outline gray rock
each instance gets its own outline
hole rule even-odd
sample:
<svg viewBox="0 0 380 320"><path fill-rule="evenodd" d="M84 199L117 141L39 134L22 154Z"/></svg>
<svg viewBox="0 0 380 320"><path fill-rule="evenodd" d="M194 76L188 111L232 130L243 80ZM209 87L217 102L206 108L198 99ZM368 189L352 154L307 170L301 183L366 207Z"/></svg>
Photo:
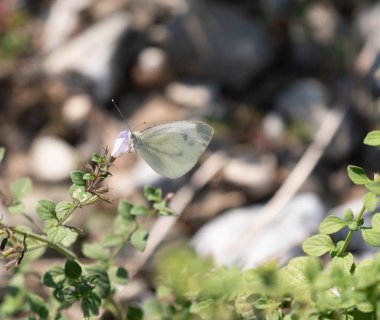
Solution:
<svg viewBox="0 0 380 320"><path fill-rule="evenodd" d="M269 196L274 190L276 186L276 176L277 162L273 154L260 154L253 152L251 146L246 148L242 147L237 147L230 153L240 156L233 157L223 169L223 176L226 181L244 188L247 191L257 198L261 198Z"/></svg>
<svg viewBox="0 0 380 320"><path fill-rule="evenodd" d="M187 1L189 9L187 13L177 17L167 28L167 35L162 45L167 52L172 65L180 72L186 74L206 77L233 87L240 87L245 85L251 77L268 65L272 58L273 54L270 38L258 24L247 17L243 12L232 6L198 0Z"/></svg>
<svg viewBox="0 0 380 320"><path fill-rule="evenodd" d="M363 74L367 74L373 64L380 49L380 3L376 2L366 6L357 14L356 23L361 49L358 55L356 63L356 67L359 72Z"/></svg>
<svg viewBox="0 0 380 320"><path fill-rule="evenodd" d="M94 87L94 92L98 98L107 98L114 88L117 80L112 73L111 65L114 53L120 37L127 29L130 23L129 15L121 12L109 16L90 27L57 49L51 52L45 59L43 65L45 72L51 75L61 74L67 72L73 72L82 75L90 80Z"/></svg>
<svg viewBox="0 0 380 320"><path fill-rule="evenodd" d="M328 96L325 87L318 81L314 79L303 79L297 81L286 88L280 93L276 100L274 111L280 114L288 123L288 124L300 126L310 134L313 134L320 124L327 111Z"/></svg>
<svg viewBox="0 0 380 320"><path fill-rule="evenodd" d="M192 240L194 246L196 251L203 256L211 256L218 265L238 265L244 268L251 268L271 259L278 259L281 263L285 263L293 257L301 253L301 245L304 240L316 232L325 212L324 205L316 194L306 193L297 196L289 202L275 221L263 230L254 238L250 242L242 241L241 235L248 233L251 225L259 222L261 218L265 216L265 211L262 211L263 205L258 205L231 210L225 213L203 226L195 235Z"/></svg>
<svg viewBox="0 0 380 320"><path fill-rule="evenodd" d="M218 89L217 85L212 83L208 83L185 81L177 81L171 83L166 87L165 94L168 99L177 104L185 107L194 109L198 111L197 114L215 115L214 111L218 109L216 100L217 100Z"/></svg>

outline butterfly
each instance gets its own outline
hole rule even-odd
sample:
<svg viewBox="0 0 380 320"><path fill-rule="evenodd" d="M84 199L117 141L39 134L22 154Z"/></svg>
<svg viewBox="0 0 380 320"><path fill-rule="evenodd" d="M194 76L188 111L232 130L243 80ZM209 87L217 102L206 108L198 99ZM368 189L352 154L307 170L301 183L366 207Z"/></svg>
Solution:
<svg viewBox="0 0 380 320"><path fill-rule="evenodd" d="M114 147L111 156L115 158L127 153L136 151L145 161L148 165L160 175L173 179L181 177L194 167L201 155L207 147L212 138L214 131L212 127L205 123L196 121L174 121L155 125L141 132L137 131L126 130L121 132L115 141Z"/></svg>

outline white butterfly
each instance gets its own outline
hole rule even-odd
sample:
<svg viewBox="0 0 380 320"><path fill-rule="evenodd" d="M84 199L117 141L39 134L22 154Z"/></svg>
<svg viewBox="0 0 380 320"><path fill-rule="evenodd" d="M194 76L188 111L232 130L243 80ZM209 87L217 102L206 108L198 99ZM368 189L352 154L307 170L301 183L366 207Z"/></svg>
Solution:
<svg viewBox="0 0 380 320"><path fill-rule="evenodd" d="M180 177L185 174L194 167L199 158L208 145L213 135L214 131L212 127L202 122L192 121L174 121L155 125L141 132L128 130L122 131L115 141L114 147L111 156L116 158L126 153L136 151L148 164L151 168L161 175L172 179Z"/></svg>

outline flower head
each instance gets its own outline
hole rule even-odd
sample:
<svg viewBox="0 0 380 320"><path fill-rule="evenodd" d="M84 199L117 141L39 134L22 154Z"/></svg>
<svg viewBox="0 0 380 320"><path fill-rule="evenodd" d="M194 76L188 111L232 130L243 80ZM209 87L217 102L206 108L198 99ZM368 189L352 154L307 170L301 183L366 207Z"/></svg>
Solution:
<svg viewBox="0 0 380 320"><path fill-rule="evenodd" d="M113 149L111 153L111 156L115 158L119 157L126 153L131 152L131 147L132 149L131 142L132 142L130 130L126 130L120 132L114 143L114 145Z"/></svg>

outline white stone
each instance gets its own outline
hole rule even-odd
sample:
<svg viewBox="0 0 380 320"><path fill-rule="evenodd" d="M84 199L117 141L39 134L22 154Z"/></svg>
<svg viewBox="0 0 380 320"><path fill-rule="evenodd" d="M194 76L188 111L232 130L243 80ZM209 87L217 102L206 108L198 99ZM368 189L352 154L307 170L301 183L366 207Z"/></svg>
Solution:
<svg viewBox="0 0 380 320"><path fill-rule="evenodd" d="M301 251L301 245L303 241L317 231L319 225L323 218L325 211L324 207L319 198L313 194L307 193L296 196L281 212L277 219L267 226L256 237L248 241L241 235L246 235L253 224L258 223L265 213L262 205L258 205L230 210L203 226L195 235L192 240L194 246L196 251L203 256L212 257L217 264L222 265L238 265L244 268L251 268L271 259L276 259L283 263L285 263Z"/></svg>
<svg viewBox="0 0 380 320"><path fill-rule="evenodd" d="M91 100L89 96L85 94L77 95L71 97L66 100L63 106L62 111L62 115L64 120L74 126L82 124L90 114L92 108L92 104Z"/></svg>
<svg viewBox="0 0 380 320"><path fill-rule="evenodd" d="M36 139L33 143L30 153L30 157L31 171L32 175L41 180L52 182L60 181L69 178L70 171L76 168L76 156L73 148L64 141L54 136L44 136Z"/></svg>

